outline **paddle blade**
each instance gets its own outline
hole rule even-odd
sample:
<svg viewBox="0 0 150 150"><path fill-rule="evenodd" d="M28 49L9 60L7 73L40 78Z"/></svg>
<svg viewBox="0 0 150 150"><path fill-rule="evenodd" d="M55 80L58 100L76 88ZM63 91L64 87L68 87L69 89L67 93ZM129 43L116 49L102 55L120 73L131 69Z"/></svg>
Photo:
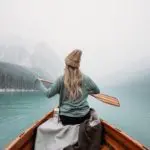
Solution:
<svg viewBox="0 0 150 150"><path fill-rule="evenodd" d="M119 107L120 107L120 104L118 99L114 97L108 95L102 94L93 94L92 96L101 101L105 103Z"/></svg>

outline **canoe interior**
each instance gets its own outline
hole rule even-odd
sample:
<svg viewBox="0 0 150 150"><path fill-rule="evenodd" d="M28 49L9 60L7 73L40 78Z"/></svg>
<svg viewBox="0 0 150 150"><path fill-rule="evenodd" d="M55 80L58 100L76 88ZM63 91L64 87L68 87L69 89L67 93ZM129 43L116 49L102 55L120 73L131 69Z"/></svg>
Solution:
<svg viewBox="0 0 150 150"><path fill-rule="evenodd" d="M103 142L101 148L100 146L100 150L148 150L148 149L137 141L133 139L123 132L113 127L104 121L102 119L102 124L104 129L103 136ZM46 115L40 120L36 122L33 126L20 135L12 142L4 149L6 150L34 150L34 146L35 140L36 135L37 127L52 117L54 112L52 112L54 111L50 112Z"/></svg>

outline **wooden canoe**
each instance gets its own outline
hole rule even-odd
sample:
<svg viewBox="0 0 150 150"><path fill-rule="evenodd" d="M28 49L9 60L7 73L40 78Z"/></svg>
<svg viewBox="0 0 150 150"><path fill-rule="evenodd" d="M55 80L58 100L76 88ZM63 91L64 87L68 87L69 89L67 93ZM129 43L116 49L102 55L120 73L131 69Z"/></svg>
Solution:
<svg viewBox="0 0 150 150"><path fill-rule="evenodd" d="M101 146L100 150L149 150L146 147L137 141L130 137L125 133L114 127L106 122L102 120L101 119L104 130L104 135L103 139L104 139L102 147ZM31 127L21 134L4 149L6 150L34 150L34 145L37 128L43 123L49 119L49 118L53 117L54 111L52 111L45 115L42 119L38 121L34 124Z"/></svg>

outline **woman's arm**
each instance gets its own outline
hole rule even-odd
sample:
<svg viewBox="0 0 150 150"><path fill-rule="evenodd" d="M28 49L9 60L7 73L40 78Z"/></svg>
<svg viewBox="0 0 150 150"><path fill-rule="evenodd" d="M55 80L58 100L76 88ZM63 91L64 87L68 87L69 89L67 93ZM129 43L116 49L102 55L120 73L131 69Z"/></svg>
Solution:
<svg viewBox="0 0 150 150"><path fill-rule="evenodd" d="M36 79L35 83L35 87L39 90L43 92L44 94L45 95L49 98L59 93L60 91L61 78L59 78L50 86L51 87L47 89L43 84L41 80L40 79Z"/></svg>
<svg viewBox="0 0 150 150"><path fill-rule="evenodd" d="M100 93L100 89L99 88L96 84L91 78L87 76L86 79L86 84L88 88L88 93L91 94L99 94Z"/></svg>

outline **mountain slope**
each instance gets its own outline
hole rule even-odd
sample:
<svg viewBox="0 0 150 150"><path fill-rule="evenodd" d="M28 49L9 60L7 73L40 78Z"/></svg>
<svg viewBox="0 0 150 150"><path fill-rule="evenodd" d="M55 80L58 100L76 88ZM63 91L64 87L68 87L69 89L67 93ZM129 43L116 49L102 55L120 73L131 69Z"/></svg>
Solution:
<svg viewBox="0 0 150 150"><path fill-rule="evenodd" d="M38 68L43 72L51 75L52 78L55 79L60 75L62 66L63 66L63 64L56 53L45 43L40 43L35 46L35 50L33 54L32 54L30 58L33 68Z"/></svg>
<svg viewBox="0 0 150 150"><path fill-rule="evenodd" d="M23 88L28 89L32 89L34 88L34 84L35 78L33 73L28 69L24 67L18 65L2 62L0 62L0 88L17 88L21 89Z"/></svg>

